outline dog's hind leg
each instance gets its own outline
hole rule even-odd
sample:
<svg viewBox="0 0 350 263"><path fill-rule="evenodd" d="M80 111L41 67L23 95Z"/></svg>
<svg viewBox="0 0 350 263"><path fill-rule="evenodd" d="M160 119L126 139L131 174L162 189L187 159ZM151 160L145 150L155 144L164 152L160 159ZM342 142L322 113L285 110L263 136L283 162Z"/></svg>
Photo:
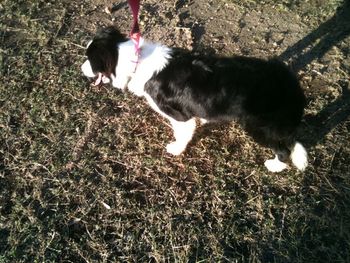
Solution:
<svg viewBox="0 0 350 263"><path fill-rule="evenodd" d="M173 129L175 140L175 141L168 144L166 148L167 152L173 155L179 155L185 150L188 143L189 143L193 136L194 132L196 128L196 123L195 118L193 118L189 120L184 122L173 120L175 119L170 119L171 124Z"/></svg>
<svg viewBox="0 0 350 263"><path fill-rule="evenodd" d="M290 158L291 156L292 163L296 166L298 170L303 171L305 170L308 165L308 161L307 152L306 150L301 143L297 142L296 142L293 147L291 153Z"/></svg>
<svg viewBox="0 0 350 263"><path fill-rule="evenodd" d="M272 148L275 154L276 155L274 159L272 159L265 161L265 165L268 170L272 172L280 172L287 168L288 166L285 162L287 161L289 157L291 152L289 148L285 142L277 142Z"/></svg>
<svg viewBox="0 0 350 263"><path fill-rule="evenodd" d="M308 164L307 152L300 142L295 142L291 143L278 143L273 149L276 155L275 159L265 161L265 165L269 171L274 172L279 172L287 168L287 164L285 162L290 158L292 162L297 168L298 170L303 171L305 170Z"/></svg>

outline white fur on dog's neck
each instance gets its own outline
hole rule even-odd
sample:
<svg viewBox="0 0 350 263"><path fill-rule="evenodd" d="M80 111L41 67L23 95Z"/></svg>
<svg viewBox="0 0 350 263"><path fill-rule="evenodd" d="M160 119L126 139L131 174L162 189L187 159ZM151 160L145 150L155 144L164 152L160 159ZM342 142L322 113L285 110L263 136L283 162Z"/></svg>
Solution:
<svg viewBox="0 0 350 263"><path fill-rule="evenodd" d="M119 51L118 61L116 69L116 76L112 78L112 85L117 88L121 89L125 89L130 77L130 81L128 85L129 90L139 96L142 96L144 92L144 85L154 74L162 70L167 65L170 55L171 49L163 45L147 42L142 39L140 41L141 51L137 66L135 65L135 46L132 40L121 43L118 47Z"/></svg>

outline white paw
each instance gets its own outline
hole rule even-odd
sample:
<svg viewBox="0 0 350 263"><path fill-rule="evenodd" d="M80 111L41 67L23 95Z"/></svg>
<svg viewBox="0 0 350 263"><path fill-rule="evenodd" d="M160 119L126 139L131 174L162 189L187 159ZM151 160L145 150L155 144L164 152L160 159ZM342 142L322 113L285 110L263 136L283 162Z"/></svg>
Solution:
<svg viewBox="0 0 350 263"><path fill-rule="evenodd" d="M135 94L135 95L140 97L144 95L144 85L141 83L137 81L131 80L128 85L128 87L129 91L130 91Z"/></svg>
<svg viewBox="0 0 350 263"><path fill-rule="evenodd" d="M308 160L307 153L304 147L298 142L297 142L294 147L291 154L291 158L293 163L300 171L304 171L308 165Z"/></svg>
<svg viewBox="0 0 350 263"><path fill-rule="evenodd" d="M175 141L176 142L169 143L166 147L167 152L173 155L179 155L185 150L186 146L184 146Z"/></svg>
<svg viewBox="0 0 350 263"><path fill-rule="evenodd" d="M280 172L287 168L287 164L284 163L278 160L278 157L277 157L274 159L268 160L264 163L266 167L270 172L275 172L273 173Z"/></svg>

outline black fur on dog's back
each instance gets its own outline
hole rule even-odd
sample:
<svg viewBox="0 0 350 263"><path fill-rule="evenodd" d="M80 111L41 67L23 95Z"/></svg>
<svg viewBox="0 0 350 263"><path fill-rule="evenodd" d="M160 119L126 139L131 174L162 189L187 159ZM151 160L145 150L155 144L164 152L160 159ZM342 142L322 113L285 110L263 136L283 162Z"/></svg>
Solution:
<svg viewBox="0 0 350 263"><path fill-rule="evenodd" d="M283 63L275 59L267 61L255 58L239 57L225 58L213 56L203 56L178 49L174 50L168 64L160 72L155 74L145 85L145 90L153 99L161 111L179 121L186 121L194 117L198 117L212 121L223 121L238 120L248 132L258 143L273 148L282 162L290 155L290 150L295 142L295 135L303 114L305 103L305 97L297 79Z"/></svg>

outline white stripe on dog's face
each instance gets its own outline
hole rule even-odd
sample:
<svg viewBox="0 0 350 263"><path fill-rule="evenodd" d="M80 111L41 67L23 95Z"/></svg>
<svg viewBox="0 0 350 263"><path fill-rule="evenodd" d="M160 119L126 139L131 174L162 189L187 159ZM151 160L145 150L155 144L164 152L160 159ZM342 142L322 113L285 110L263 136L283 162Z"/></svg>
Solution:
<svg viewBox="0 0 350 263"><path fill-rule="evenodd" d="M89 60L87 60L82 64L81 69L83 73L86 77L90 77L92 78L96 76L93 71L90 63Z"/></svg>

